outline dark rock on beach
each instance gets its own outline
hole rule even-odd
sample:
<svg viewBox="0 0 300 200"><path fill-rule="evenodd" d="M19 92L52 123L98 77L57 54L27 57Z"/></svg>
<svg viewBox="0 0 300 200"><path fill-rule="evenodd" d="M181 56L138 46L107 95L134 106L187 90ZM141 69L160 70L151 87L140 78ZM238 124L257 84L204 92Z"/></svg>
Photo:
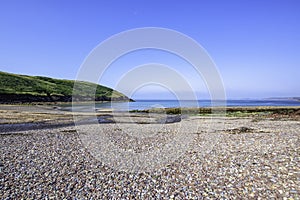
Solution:
<svg viewBox="0 0 300 200"><path fill-rule="evenodd" d="M181 115L174 115L176 116L171 115L170 116L166 116L166 118L160 119L159 118L158 123L166 124L171 123L173 123L180 122L182 118Z"/></svg>

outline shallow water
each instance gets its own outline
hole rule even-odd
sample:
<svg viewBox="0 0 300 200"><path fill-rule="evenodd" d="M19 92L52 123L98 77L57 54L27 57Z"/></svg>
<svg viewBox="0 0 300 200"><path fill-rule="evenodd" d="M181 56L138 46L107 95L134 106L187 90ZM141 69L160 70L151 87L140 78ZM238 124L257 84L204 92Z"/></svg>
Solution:
<svg viewBox="0 0 300 200"><path fill-rule="evenodd" d="M189 100L180 101L174 100L138 100L134 102L117 102L113 103L109 102L103 103L97 103L95 107L100 109L107 108L113 108L117 110L143 110L153 108L162 108L185 107L200 107L221 106L227 106L231 107L238 106L300 106L300 101L292 100L227 100L226 102L220 101L211 102L210 100L189 101Z"/></svg>

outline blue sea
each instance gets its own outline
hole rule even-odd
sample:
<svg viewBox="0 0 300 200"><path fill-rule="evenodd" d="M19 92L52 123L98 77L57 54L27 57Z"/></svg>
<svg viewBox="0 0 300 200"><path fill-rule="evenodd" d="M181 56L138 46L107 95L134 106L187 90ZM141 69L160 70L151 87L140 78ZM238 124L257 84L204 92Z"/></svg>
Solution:
<svg viewBox="0 0 300 200"><path fill-rule="evenodd" d="M206 100L192 101L186 100L182 101L172 100L137 100L134 102L118 102L110 103L112 102L99 103L95 104L97 109L109 108L113 108L117 110L143 110L153 108L162 108L185 107L199 107L222 106L234 107L239 106L300 106L300 101L295 100L291 99L291 100L287 99L281 100L268 100L262 99L264 100L233 100L221 101L211 102L211 100Z"/></svg>

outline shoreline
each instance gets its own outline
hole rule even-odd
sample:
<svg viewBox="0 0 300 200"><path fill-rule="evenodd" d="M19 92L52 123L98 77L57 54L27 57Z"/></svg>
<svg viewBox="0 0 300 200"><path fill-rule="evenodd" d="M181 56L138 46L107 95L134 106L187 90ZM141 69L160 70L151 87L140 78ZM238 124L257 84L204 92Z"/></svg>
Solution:
<svg viewBox="0 0 300 200"><path fill-rule="evenodd" d="M127 112L119 112L104 108L89 112L88 111L78 112L80 111L73 112L70 110L61 107L50 105L14 105L0 104L0 124L12 124L31 123L60 124L69 123L73 122L73 114L78 118L86 118L96 116L109 115L113 114L118 115L123 115L127 113L127 115L142 115L161 114L174 115L201 116L214 117L214 116L237 117L275 118L279 119L282 118L291 119L299 121L300 119L300 106L267 106L245 107L215 107L211 108L207 107L197 108L164 108L145 110L134 110Z"/></svg>
<svg viewBox="0 0 300 200"><path fill-rule="evenodd" d="M300 164L299 133L299 118L295 118L292 113L285 114L253 116L246 116L236 111L234 115L221 118L202 115L190 115L178 123L164 124L150 123L130 124L128 117L136 121L154 119L157 113L116 113L116 120L121 120L120 124L112 123L98 123L81 124L79 129L72 124L67 127L67 123L73 122L73 113L64 111L36 106L28 107L13 106L0 109L1 119L6 119L12 122L24 121L26 126L34 126L27 129L15 123L0 125L4 134L0 134L0 173L2 184L0 196L6 199L30 198L35 199L52 198L101 199L105 198L112 199L116 197L133 198L139 195L149 200L153 196L168 199L172 196L180 198L191 197L205 197L213 199L255 198L298 199L300 194L298 173ZM97 143L104 135L110 138L109 142L126 152L144 153L156 148L163 148L166 140L176 136L178 128L181 124L188 128L184 130L184 135L193 139L189 146L179 157L153 171L135 172L121 171L114 167L114 155L108 163L100 159L94 151L103 143ZM74 113L83 119L89 119L91 113ZM106 148L97 153L110 156L112 149ZM98 116L112 117L112 113L97 113ZM124 158L120 161L123 165L131 161ZM160 131L153 132L157 126L164 126ZM146 161L148 157L140 157ZM195 133L194 126L198 126ZM126 130L133 134L127 134Z"/></svg>

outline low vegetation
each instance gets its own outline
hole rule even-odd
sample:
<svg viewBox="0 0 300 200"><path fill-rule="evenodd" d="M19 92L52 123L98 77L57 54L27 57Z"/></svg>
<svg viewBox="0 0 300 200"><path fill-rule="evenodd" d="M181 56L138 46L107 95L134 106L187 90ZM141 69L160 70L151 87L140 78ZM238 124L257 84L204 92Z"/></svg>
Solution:
<svg viewBox="0 0 300 200"><path fill-rule="evenodd" d="M5 101L5 98L19 98L26 97L30 101L35 98L30 97L48 97L45 101L50 100L60 99L64 101L71 101L72 95L79 97L89 97L93 94L95 94L95 100L123 100L128 99L126 96L110 88L92 83L88 82L76 82L75 86L75 90L73 89L75 81L71 80L64 80L51 78L47 77L37 76L32 76L22 75L0 72L0 88L1 102ZM59 98L61 97L67 97L65 98ZM43 99L39 98L36 100Z"/></svg>
<svg viewBox="0 0 300 200"><path fill-rule="evenodd" d="M212 116L216 115L225 114L226 111L226 117L263 117L270 116L274 117L279 116L300 116L300 107L225 107L227 108L221 107L216 107L212 108L208 107L204 107L200 108L157 108L145 110L132 110L131 112L157 113L174 114L200 115L201 116Z"/></svg>

